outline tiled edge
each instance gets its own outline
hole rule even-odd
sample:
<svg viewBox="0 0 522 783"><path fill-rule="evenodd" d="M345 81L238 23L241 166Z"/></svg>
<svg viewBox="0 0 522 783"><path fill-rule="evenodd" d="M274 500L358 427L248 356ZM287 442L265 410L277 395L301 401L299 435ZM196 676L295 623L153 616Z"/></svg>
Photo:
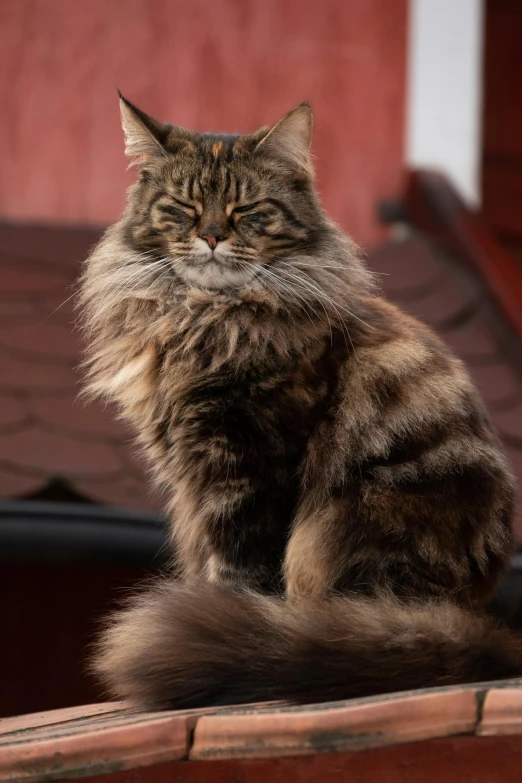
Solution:
<svg viewBox="0 0 522 783"><path fill-rule="evenodd" d="M522 734L522 688L492 688L486 693L482 709L482 717L476 733L480 736L507 735L512 734Z"/></svg>
<svg viewBox="0 0 522 783"><path fill-rule="evenodd" d="M242 759L360 750L387 745L475 732L478 715L478 706L475 691L467 689L457 689L447 692L404 696L386 701L323 709L305 709L291 713L269 713L248 715L202 716L195 727L193 743L189 754L189 760L204 760L233 758Z"/></svg>
<svg viewBox="0 0 522 783"><path fill-rule="evenodd" d="M10 717L0 719L0 738L12 732L25 732L32 729L39 728L43 725L49 727L55 725L63 724L80 719L85 719L119 712L123 713L127 709L125 703L115 701L98 704L84 705Z"/></svg>
<svg viewBox="0 0 522 783"><path fill-rule="evenodd" d="M0 748L0 781L23 781L29 783L85 777L153 765L186 758L188 754L190 717L169 713L152 718L144 715L144 719L130 724L64 736L58 739L56 734L48 739L42 737L36 741L26 740L22 734L18 740Z"/></svg>
<svg viewBox="0 0 522 783"><path fill-rule="evenodd" d="M120 702L92 705L6 719L0 723L0 781L34 783L90 777L182 760L255 759L367 750L378 747L462 735L490 736L522 733L522 679L397 694L304 707L281 704L265 704L161 713L132 713Z"/></svg>

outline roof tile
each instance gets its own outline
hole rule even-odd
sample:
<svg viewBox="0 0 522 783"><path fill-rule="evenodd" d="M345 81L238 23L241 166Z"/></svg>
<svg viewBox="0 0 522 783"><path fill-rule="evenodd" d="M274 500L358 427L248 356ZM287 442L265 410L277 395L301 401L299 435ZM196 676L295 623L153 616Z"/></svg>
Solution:
<svg viewBox="0 0 522 783"><path fill-rule="evenodd" d="M487 693L484 700L482 714L482 719L477 729L477 733L481 736L490 736L508 734L522 734L522 688L514 686L510 687L491 688Z"/></svg>
<svg viewBox="0 0 522 783"><path fill-rule="evenodd" d="M76 490L80 493L96 502L119 507L140 509L150 511L161 512L164 505L162 497L151 488L146 480L131 477L124 474L112 480L75 480L74 485Z"/></svg>
<svg viewBox="0 0 522 783"><path fill-rule="evenodd" d="M512 406L516 400L522 402L522 383L518 376L507 362L497 361L491 363L469 367L470 371L476 385L491 411L502 409Z"/></svg>
<svg viewBox="0 0 522 783"><path fill-rule="evenodd" d="M24 497L41 489L44 483L41 476L28 473L24 473L17 470L10 465L4 463L3 458L4 455L2 451L0 462L0 498L13 499L19 499Z"/></svg>
<svg viewBox="0 0 522 783"><path fill-rule="evenodd" d="M0 391L9 390L16 390L30 394L44 393L56 390L74 389L78 382L78 378L70 367L60 364L51 367L43 360L35 361L4 355L0 346Z"/></svg>
<svg viewBox="0 0 522 783"><path fill-rule="evenodd" d="M26 409L20 398L12 394L0 394L0 435L7 427L10 429L20 424L27 416Z"/></svg>
<svg viewBox="0 0 522 783"><path fill-rule="evenodd" d="M4 299L0 294L0 326L9 325L15 325L19 323L27 323L32 321L38 317L38 309L34 302L23 299L13 300L13 298Z"/></svg>
<svg viewBox="0 0 522 783"><path fill-rule="evenodd" d="M518 779L522 725L521 681L513 680L508 687L503 683L430 689L314 705L293 706L265 704L135 714L122 702L25 715L0 721L0 777L30 783L61 778L74 780L84 775L103 777L112 772L114 780L211 780L302 781L365 780L408 781L428 779L424 771L434 772L430 780L502 781ZM502 745L482 738L513 734L512 740ZM384 757L376 748L380 746L391 746ZM436 762L441 753L444 761L441 773ZM184 758L180 765L160 763ZM449 736L449 741L423 742ZM504 756L510 760L506 767L502 764ZM274 763L260 761L271 757Z"/></svg>
<svg viewBox="0 0 522 783"><path fill-rule="evenodd" d="M75 433L84 437L89 436L95 440L115 441L121 443L130 442L133 438L133 434L118 418L117 410L112 406L104 407L97 403L86 403L79 396L77 390L51 395L35 397L28 401L28 407L32 416L40 422L46 424L60 432L74 436Z"/></svg>
<svg viewBox="0 0 522 783"><path fill-rule="evenodd" d="M8 256L19 262L23 262L38 269L44 266L58 269L72 279L76 277L81 263L99 238L102 232L93 228L72 227L62 226L58 227L39 225L38 226L9 224L0 224L0 246L3 256Z"/></svg>
<svg viewBox="0 0 522 783"><path fill-rule="evenodd" d="M269 710L242 714L224 714L204 715L199 718L194 733L194 741L188 757L192 760L214 760L226 758L264 758L323 752L344 752L402 742L407 742L462 733L470 733L475 729L477 718L477 700L471 689L456 689L430 690L395 695L381 699L363 699L290 709Z"/></svg>
<svg viewBox="0 0 522 783"><path fill-rule="evenodd" d="M494 413L493 418L495 425L499 430L502 435L513 441L518 441L518 447L522 450L522 401L519 400L512 408Z"/></svg>
<svg viewBox="0 0 522 783"><path fill-rule="evenodd" d="M491 327L491 320L487 317L486 313L479 310L463 323L444 333L444 340L468 365L494 361L499 358L500 352L499 342Z"/></svg>
<svg viewBox="0 0 522 783"><path fill-rule="evenodd" d="M423 291L434 287L447 269L433 249L430 243L420 236L413 236L406 240L387 243L373 249L370 254L370 265L381 276L379 281L387 295L395 299L402 295L408 295L418 290Z"/></svg>
<svg viewBox="0 0 522 783"><path fill-rule="evenodd" d="M20 432L0 437L0 449L1 459L13 465L39 473L66 478L97 476L113 473L117 474L123 471L117 453L106 444L78 440L74 438L43 431L36 426L29 426Z"/></svg>
<svg viewBox="0 0 522 783"><path fill-rule="evenodd" d="M415 299L396 297L397 302L412 315L420 319L425 323L439 330L445 331L464 318L468 312L472 311L479 299L479 292L472 285L456 287L454 281L448 276L444 276L428 291Z"/></svg>
<svg viewBox="0 0 522 783"><path fill-rule="evenodd" d="M73 330L72 325L65 326L56 322L52 323L42 322L38 324L20 325L13 327L5 327L1 330L0 343L6 349L12 353L16 351L17 356L24 355L28 357L38 355L43 359L54 361L68 359L71 365L77 363L79 355L78 335Z"/></svg>
<svg viewBox="0 0 522 783"><path fill-rule="evenodd" d="M1 299L16 297L20 297L24 299L29 295L41 294L45 292L56 290L63 291L66 284L66 279L55 272L30 270L12 266L4 262L0 264L1 294Z"/></svg>

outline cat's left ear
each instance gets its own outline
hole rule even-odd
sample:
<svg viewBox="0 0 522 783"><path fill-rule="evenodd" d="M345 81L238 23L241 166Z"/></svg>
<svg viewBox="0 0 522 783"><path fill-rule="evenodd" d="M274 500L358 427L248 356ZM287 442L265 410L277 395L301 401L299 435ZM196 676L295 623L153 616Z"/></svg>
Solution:
<svg viewBox="0 0 522 783"><path fill-rule="evenodd" d="M147 164L154 157L161 156L165 154L164 145L169 135L170 128L139 109L119 93L121 118L125 141L125 153L131 160L131 165L137 164L141 166Z"/></svg>
<svg viewBox="0 0 522 783"><path fill-rule="evenodd" d="M285 114L281 120L273 126L257 145L256 149L275 157L306 177L312 179L314 175L313 165L310 152L313 130L313 112L309 103L304 102Z"/></svg>

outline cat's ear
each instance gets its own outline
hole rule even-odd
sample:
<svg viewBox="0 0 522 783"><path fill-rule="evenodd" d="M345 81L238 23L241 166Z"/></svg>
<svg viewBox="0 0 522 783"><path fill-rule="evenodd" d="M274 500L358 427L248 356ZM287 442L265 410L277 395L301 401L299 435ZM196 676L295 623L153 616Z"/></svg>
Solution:
<svg viewBox="0 0 522 783"><path fill-rule="evenodd" d="M290 111L266 133L255 148L288 164L295 170L309 178L313 178L314 173L310 151L313 129L313 115L311 105L305 102L299 105Z"/></svg>
<svg viewBox="0 0 522 783"><path fill-rule="evenodd" d="M151 117L128 101L123 95L119 92L121 119L125 142L125 153L131 160L131 165L136 164L142 166L147 164L154 157L162 156L165 151L163 146L169 134L169 127Z"/></svg>

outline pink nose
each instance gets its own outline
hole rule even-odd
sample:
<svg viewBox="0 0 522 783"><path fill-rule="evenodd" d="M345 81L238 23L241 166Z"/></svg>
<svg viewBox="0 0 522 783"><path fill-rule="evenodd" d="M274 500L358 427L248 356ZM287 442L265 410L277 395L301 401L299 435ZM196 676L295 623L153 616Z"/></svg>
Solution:
<svg viewBox="0 0 522 783"><path fill-rule="evenodd" d="M200 237L206 241L211 249L215 249L217 245L218 241L216 237L213 235L205 234Z"/></svg>

